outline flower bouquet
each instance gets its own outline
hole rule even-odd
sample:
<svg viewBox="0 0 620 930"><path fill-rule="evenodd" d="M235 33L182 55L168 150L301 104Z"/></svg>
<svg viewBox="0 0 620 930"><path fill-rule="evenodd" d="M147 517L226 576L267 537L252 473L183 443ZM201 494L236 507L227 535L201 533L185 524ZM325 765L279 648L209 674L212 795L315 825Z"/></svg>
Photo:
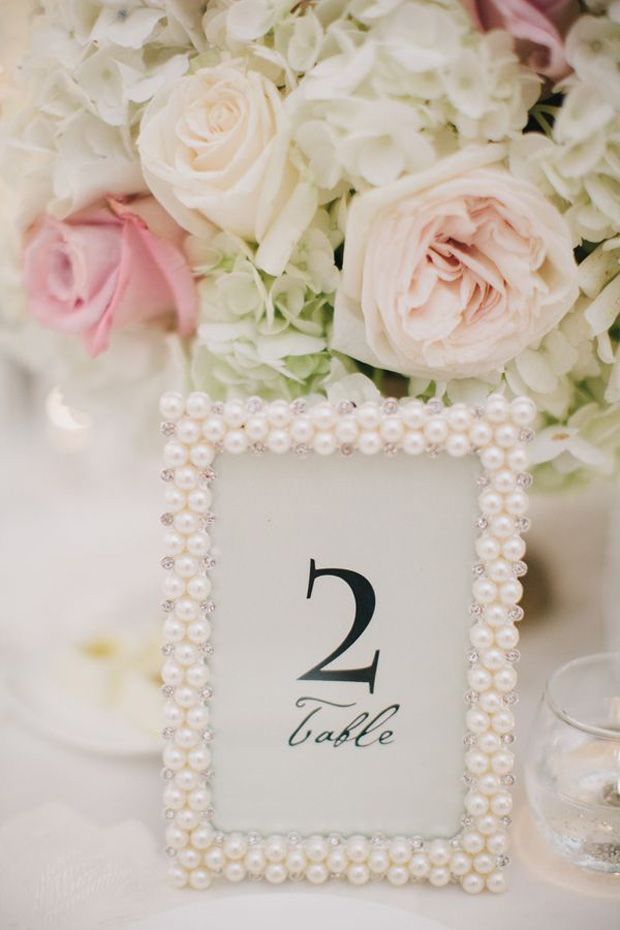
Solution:
<svg viewBox="0 0 620 930"><path fill-rule="evenodd" d="M581 480L590 470L613 473L620 450L620 2L608 0L210 0L40 0L23 42L13 41L0 78L0 338L7 349L69 390L80 404L169 387L204 390L217 399L255 395L293 400L302 394L368 400L380 393L474 401L494 391L532 396L540 410L540 431L532 453L541 487ZM9 2L2 12L8 23L25 9Z"/></svg>

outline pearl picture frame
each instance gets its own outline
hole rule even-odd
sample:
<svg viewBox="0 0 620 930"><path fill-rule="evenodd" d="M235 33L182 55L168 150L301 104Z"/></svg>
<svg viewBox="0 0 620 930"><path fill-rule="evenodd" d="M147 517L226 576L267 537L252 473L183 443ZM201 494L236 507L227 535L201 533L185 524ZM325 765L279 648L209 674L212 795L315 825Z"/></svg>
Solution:
<svg viewBox="0 0 620 930"><path fill-rule="evenodd" d="M394 886L424 880L437 887L456 882L468 893L504 891L512 804L514 717L518 631L516 625L522 618L520 577L526 572L522 535L529 527L526 490L531 485L525 446L533 437L534 403L528 398L508 399L492 394L482 407L446 406L439 400L390 399L357 407L351 402L263 401L259 398L219 403L198 392L188 396L166 393L161 400L166 511L160 519L167 530L164 569L164 638L163 691L166 698L164 736L164 809L170 882L179 887L206 888L216 876L235 882L251 877L277 884L291 878L319 884L331 878L347 878L353 885L384 878ZM217 517L211 510L211 483L216 479L215 466L219 454L237 455L249 452L255 455L375 455L478 456L481 468L477 492L480 511L472 533L478 560L473 566L470 647L465 658L469 688L464 696L464 810L459 831L451 837L275 834L220 832L215 826L209 783L213 777L209 747L217 736L209 724L209 706L214 694L209 679L211 624L217 622L209 575L215 566L208 532Z"/></svg>

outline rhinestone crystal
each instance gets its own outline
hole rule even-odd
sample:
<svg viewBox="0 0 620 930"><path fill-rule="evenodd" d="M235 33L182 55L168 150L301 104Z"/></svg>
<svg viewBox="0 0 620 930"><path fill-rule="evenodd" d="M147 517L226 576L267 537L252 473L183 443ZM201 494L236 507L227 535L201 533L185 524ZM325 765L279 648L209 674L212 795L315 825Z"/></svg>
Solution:
<svg viewBox="0 0 620 930"><path fill-rule="evenodd" d="M498 868L502 869L509 865L510 861L509 857L505 855L499 855L496 859L496 864Z"/></svg>
<svg viewBox="0 0 620 930"><path fill-rule="evenodd" d="M348 457L352 455L354 451L354 445L347 443L343 443L339 448L340 453L344 456Z"/></svg>
<svg viewBox="0 0 620 930"><path fill-rule="evenodd" d="M174 654L175 650L175 645L172 643L167 643L162 646L161 651L164 656L170 656Z"/></svg>
<svg viewBox="0 0 620 930"><path fill-rule="evenodd" d="M523 608L517 605L509 610L508 616L509 620L513 622L518 622L522 620L524 616Z"/></svg>
<svg viewBox="0 0 620 930"><path fill-rule="evenodd" d="M175 422L162 422L160 426L160 430L161 434L167 437L175 436L177 429Z"/></svg>
<svg viewBox="0 0 620 930"><path fill-rule="evenodd" d="M173 524L174 518L173 514L166 512L161 515L160 520L161 524L165 526L169 526Z"/></svg>
<svg viewBox="0 0 620 930"><path fill-rule="evenodd" d="M205 528L208 528L214 524L215 520L215 516L213 512L209 511L203 515L202 519L203 525L204 523Z"/></svg>
<svg viewBox="0 0 620 930"><path fill-rule="evenodd" d="M162 610L167 613L174 611L175 602L172 600L164 600L161 605Z"/></svg>
<svg viewBox="0 0 620 930"><path fill-rule="evenodd" d="M201 472L199 476L199 483L204 486L208 485L214 481L216 477L216 474L213 468L208 468Z"/></svg>
<svg viewBox="0 0 620 930"><path fill-rule="evenodd" d="M443 402L437 398L435 398L428 401L427 406L427 411L433 415L438 415L442 413L444 408Z"/></svg>
<svg viewBox="0 0 620 930"><path fill-rule="evenodd" d="M387 443L384 447L384 453L389 457L395 456L398 452L398 446L393 443Z"/></svg>
<svg viewBox="0 0 620 930"><path fill-rule="evenodd" d="M488 528L488 520L483 516L479 516L475 521L474 526L478 529L483 531Z"/></svg>
<svg viewBox="0 0 620 930"><path fill-rule="evenodd" d="M506 653L506 658L508 662L513 663L518 662L520 658L520 654L519 650L514 649L510 650Z"/></svg>
<svg viewBox="0 0 620 930"><path fill-rule="evenodd" d="M472 566L472 574L476 577L482 577L485 573L485 566L481 563L477 563Z"/></svg>
<svg viewBox="0 0 620 930"><path fill-rule="evenodd" d="M512 572L516 577L520 577L524 576L527 572L527 567L526 563L522 561L517 561L519 562L514 563L512 567Z"/></svg>
<svg viewBox="0 0 620 930"><path fill-rule="evenodd" d="M174 558L167 556L162 558L160 563L162 568L166 570L171 570L174 566Z"/></svg>
<svg viewBox="0 0 620 930"><path fill-rule="evenodd" d="M168 726L163 728L162 732L162 736L164 740L169 740L173 738L175 734L175 728Z"/></svg>
<svg viewBox="0 0 620 930"><path fill-rule="evenodd" d="M162 470L160 474L161 480L165 482L169 482L173 481L174 477L174 469L167 468Z"/></svg>
<svg viewBox="0 0 620 930"><path fill-rule="evenodd" d="M255 442L250 446L250 450L256 455L261 455L265 453L267 448L264 443L260 442Z"/></svg>
<svg viewBox="0 0 620 930"><path fill-rule="evenodd" d="M464 696L466 703L473 705L477 703L479 699L479 693L473 690L468 690Z"/></svg>
<svg viewBox="0 0 620 930"><path fill-rule="evenodd" d="M531 520L527 517L520 517L515 520L515 528L518 532L523 533L527 532L531 526Z"/></svg>
<svg viewBox="0 0 620 930"><path fill-rule="evenodd" d="M215 612L216 606L213 600L208 600L201 602L200 607L201 611L207 614Z"/></svg>
<svg viewBox="0 0 620 930"><path fill-rule="evenodd" d="M489 487L491 483L490 479L485 475L480 475L476 480L477 486L483 489Z"/></svg>
<svg viewBox="0 0 620 930"><path fill-rule="evenodd" d="M384 401L382 407L383 413L387 415L393 415L397 413L399 409L398 401L394 398L389 398Z"/></svg>
<svg viewBox="0 0 620 930"><path fill-rule="evenodd" d="M310 447L304 443L300 443L294 446L294 452L298 457L303 458L310 454Z"/></svg>
<svg viewBox="0 0 620 930"><path fill-rule="evenodd" d="M530 428L522 428L519 432L519 441L527 443L532 442L535 436L534 430Z"/></svg>
<svg viewBox="0 0 620 930"><path fill-rule="evenodd" d="M520 473L517 477L517 484L520 488L524 489L528 489L532 485L533 481L532 475L528 473Z"/></svg>
<svg viewBox="0 0 620 930"><path fill-rule="evenodd" d="M161 690L163 695L168 698L174 697L175 692L174 686L169 685L164 685Z"/></svg>
<svg viewBox="0 0 620 930"><path fill-rule="evenodd" d="M213 739L213 732L210 728L206 728L202 733L202 740L206 743L210 743Z"/></svg>
<svg viewBox="0 0 620 930"><path fill-rule="evenodd" d="M248 413L252 414L256 414L260 412L263 408L263 403L260 397L250 397L246 402L245 406Z"/></svg>
<svg viewBox="0 0 620 930"><path fill-rule="evenodd" d="M307 403L304 399L298 398L291 403L290 408L294 415L302 415L307 411L308 407Z"/></svg>
<svg viewBox="0 0 620 930"><path fill-rule="evenodd" d="M338 414L343 416L351 414L355 408L355 406L352 401L348 400L341 400L337 405L337 410Z"/></svg>

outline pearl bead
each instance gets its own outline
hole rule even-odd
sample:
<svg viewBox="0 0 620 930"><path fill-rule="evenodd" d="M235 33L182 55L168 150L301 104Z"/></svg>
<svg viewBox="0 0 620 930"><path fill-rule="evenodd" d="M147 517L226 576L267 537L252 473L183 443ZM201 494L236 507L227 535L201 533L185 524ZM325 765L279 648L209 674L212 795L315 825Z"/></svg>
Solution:
<svg viewBox="0 0 620 930"><path fill-rule="evenodd" d="M210 579L203 575L197 575L190 579L187 584L187 592L195 601L203 601L210 592L212 587Z"/></svg>
<svg viewBox="0 0 620 930"><path fill-rule="evenodd" d="M494 870L495 864L494 859L487 853L484 852L477 855L473 860L474 868L478 873L487 874Z"/></svg>
<svg viewBox="0 0 620 930"><path fill-rule="evenodd" d="M401 408L401 416L406 425L411 429L418 429L423 426L425 419L425 411L424 404L417 400L406 402Z"/></svg>
<svg viewBox="0 0 620 930"><path fill-rule="evenodd" d="M470 444L466 435L459 433L454 433L449 435L446 441L446 449L449 455L456 457L461 457L466 455L470 450Z"/></svg>
<svg viewBox="0 0 620 930"><path fill-rule="evenodd" d="M502 584L500 588L500 599L503 604L507 606L511 606L519 602L523 595L523 588L520 582L516 579L513 579Z"/></svg>
<svg viewBox="0 0 620 930"><path fill-rule="evenodd" d="M189 883L191 887L197 890L204 890L210 885L211 881L210 873L205 868L198 868L191 872L189 876Z"/></svg>
<svg viewBox="0 0 620 930"><path fill-rule="evenodd" d="M407 432L402 442L402 447L406 454L413 455L418 455L425 451L426 443L423 433L418 431Z"/></svg>
<svg viewBox="0 0 620 930"><path fill-rule="evenodd" d="M478 501L482 513L486 516L494 516L502 512L503 506L503 500L500 494L492 490L487 490L479 496Z"/></svg>
<svg viewBox="0 0 620 930"><path fill-rule="evenodd" d="M495 600L497 593L497 588L495 584L488 579L482 578L475 579L473 586L473 592L475 600L482 604L488 604Z"/></svg>
<svg viewBox="0 0 620 930"><path fill-rule="evenodd" d="M351 861L356 863L365 862L368 856L370 849L369 841L363 835L353 835L346 841L346 851L348 856Z"/></svg>
<svg viewBox="0 0 620 930"><path fill-rule="evenodd" d="M488 796L493 794L498 791L500 783L497 775L491 772L487 772L478 779L478 788L481 793Z"/></svg>
<svg viewBox="0 0 620 930"><path fill-rule="evenodd" d="M380 875L386 872L390 866L390 858L386 850L378 848L371 851L368 860L368 865L371 872L376 875Z"/></svg>
<svg viewBox="0 0 620 930"><path fill-rule="evenodd" d="M174 521L175 529L183 536L189 535L195 532L199 527L198 519L194 513L183 511L175 516Z"/></svg>
<svg viewBox="0 0 620 930"><path fill-rule="evenodd" d="M272 429L268 435L267 440L267 445L270 451L276 454L283 454L289 451L291 444L291 440L288 432L283 429Z"/></svg>
<svg viewBox="0 0 620 930"><path fill-rule="evenodd" d="M191 642L199 645L208 641L211 635L211 624L206 620L199 620L189 625L187 629L187 637Z"/></svg>
<svg viewBox="0 0 620 930"><path fill-rule="evenodd" d="M496 733L503 734L510 732L514 727L514 716L512 712L506 709L494 714L491 720L491 724L492 728Z"/></svg>
<svg viewBox="0 0 620 930"><path fill-rule="evenodd" d="M192 490L197 485L197 474L196 469L192 466L187 465L176 469L174 479L176 486L183 490Z"/></svg>
<svg viewBox="0 0 620 930"><path fill-rule="evenodd" d="M326 431L331 429L334 425L337 418L337 414L331 404L322 402L317 404L310 409L310 415L312 422L319 431Z"/></svg>
<svg viewBox="0 0 620 930"><path fill-rule="evenodd" d="M200 426L194 421L192 419L184 418L177 425L177 436L181 442L187 445L191 445L197 442L201 434Z"/></svg>
<svg viewBox="0 0 620 930"><path fill-rule="evenodd" d="M228 863L225 867L224 871L224 875L227 880L231 882L240 882L246 877L246 871L244 865L240 862L233 861Z"/></svg>
<svg viewBox="0 0 620 930"><path fill-rule="evenodd" d="M246 417L246 412L243 404L237 400L231 400L225 404L224 413L224 419L227 424L234 429L238 429L245 423Z"/></svg>
<svg viewBox="0 0 620 930"><path fill-rule="evenodd" d="M175 700L181 707L186 708L193 706L198 702L198 693L193 689L184 685L176 689L175 694Z"/></svg>
<svg viewBox="0 0 620 930"><path fill-rule="evenodd" d="M287 426L291 419L292 414L288 404L282 400L278 400L271 403L267 409L267 416L269 421L272 426L279 430Z"/></svg>
<svg viewBox="0 0 620 930"><path fill-rule="evenodd" d="M506 511L513 516L522 516L527 512L528 506L527 496L520 490L516 490L506 498L505 505Z"/></svg>
<svg viewBox="0 0 620 930"><path fill-rule="evenodd" d="M167 510L176 513L180 512L186 505L186 497L184 493L173 485L168 485L164 492L164 500Z"/></svg>
<svg viewBox="0 0 620 930"><path fill-rule="evenodd" d="M210 402L208 396L203 392L191 392L187 398L186 403L186 411L189 416L194 419L203 419L208 415L210 407Z"/></svg>
<svg viewBox="0 0 620 930"><path fill-rule="evenodd" d="M495 432L495 440L500 447L507 449L515 445L518 440L518 431L511 423L504 423L497 428Z"/></svg>
<svg viewBox="0 0 620 930"><path fill-rule="evenodd" d="M493 633L489 626L480 622L478 622L470 628L470 633L469 635L472 645L478 648L487 648L493 643Z"/></svg>
<svg viewBox="0 0 620 930"><path fill-rule="evenodd" d="M164 446L163 456L164 464L170 467L176 468L185 464L188 459L188 453L186 447L180 443L175 441L170 441Z"/></svg>
<svg viewBox="0 0 620 930"><path fill-rule="evenodd" d="M484 795L478 792L469 792L465 800L465 808L469 814L476 817L481 816L487 812L489 808L489 801Z"/></svg>
<svg viewBox="0 0 620 930"><path fill-rule="evenodd" d="M172 825L166 828L166 846L172 846L173 849L183 849L184 846L187 846L187 841L189 838L185 830L181 830L172 824Z"/></svg>
<svg viewBox="0 0 620 930"><path fill-rule="evenodd" d="M290 431L294 442L301 444L307 444L311 443L314 432L314 427L309 417L305 416L298 416L293 421Z"/></svg>
<svg viewBox="0 0 620 930"><path fill-rule="evenodd" d="M208 708L202 705L197 705L188 710L186 717L187 723L192 729L203 731L208 722L210 714Z"/></svg>
<svg viewBox="0 0 620 930"><path fill-rule="evenodd" d="M471 870L471 859L465 852L457 851L452 856L450 867L452 874L461 877Z"/></svg>
<svg viewBox="0 0 620 930"><path fill-rule="evenodd" d="M184 538L177 532L173 530L167 531L164 536L164 549L167 555L178 555L183 551L185 544Z"/></svg>
<svg viewBox="0 0 620 930"><path fill-rule="evenodd" d="M511 469L519 473L525 471L528 466L528 455L525 449L519 446L517 446L509 451L507 457L507 463Z"/></svg>
<svg viewBox="0 0 620 930"><path fill-rule="evenodd" d="M484 468L488 471L492 471L501 467L504 463L505 459L504 453L498 446L490 445L482 449L480 453L480 460Z"/></svg>
<svg viewBox="0 0 620 930"><path fill-rule="evenodd" d="M164 750L163 759L165 767L175 771L180 770L185 764L185 754L179 748L171 744L167 744Z"/></svg>
<svg viewBox="0 0 620 930"><path fill-rule="evenodd" d="M178 619L182 621L187 622L194 620L197 615L197 607L194 601L189 598L180 598L175 605L175 614Z"/></svg>
<svg viewBox="0 0 620 930"><path fill-rule="evenodd" d="M203 532L199 532L191 535L186 542L188 552L193 556L198 558L206 556L209 551L211 542L209 535Z"/></svg>
<svg viewBox="0 0 620 930"><path fill-rule="evenodd" d="M234 860L242 859L246 854L248 847L247 841L241 833L234 832L228 835L224 842L223 848L227 857Z"/></svg>
<svg viewBox="0 0 620 930"><path fill-rule="evenodd" d="M394 837L389 845L389 855L393 863L397 865L402 865L407 864L411 857L411 846L407 839L403 837Z"/></svg>
<svg viewBox="0 0 620 930"><path fill-rule="evenodd" d="M177 859L180 865L187 869L192 869L197 868L200 864L200 854L194 849L190 847L180 851L177 857Z"/></svg>
<svg viewBox="0 0 620 930"><path fill-rule="evenodd" d="M468 672L468 682L473 691L480 692L487 690L492 685L492 677L489 671L481 666L477 666Z"/></svg>
<svg viewBox="0 0 620 930"><path fill-rule="evenodd" d="M199 772L205 771L211 760L211 754L208 748L201 746L196 746L188 755L188 763L190 767Z"/></svg>
<svg viewBox="0 0 620 930"><path fill-rule="evenodd" d="M489 576L494 582L504 582L512 578L512 574L511 565L505 560L500 558L491 561L487 568Z"/></svg>
<svg viewBox="0 0 620 930"><path fill-rule="evenodd" d="M479 736L477 744L481 751L490 754L500 749L501 743L499 736L492 731L488 730L483 734Z"/></svg>
<svg viewBox="0 0 620 930"><path fill-rule="evenodd" d="M361 433L358 439L358 447L361 452L366 455L372 455L378 453L382 447L382 441L380 435L376 432L365 431Z"/></svg>
<svg viewBox="0 0 620 930"><path fill-rule="evenodd" d="M180 393L174 392L168 392L163 394L160 400L160 413L165 420L172 421L178 420L184 414L184 402L183 397Z"/></svg>
<svg viewBox="0 0 620 930"><path fill-rule="evenodd" d="M487 398L486 407L486 415L489 420L494 423L499 423L507 418L510 410L508 402L502 394L492 394Z"/></svg>
<svg viewBox="0 0 620 930"><path fill-rule="evenodd" d="M192 844L198 849L208 849L213 841L215 834L213 827L210 827L203 825L192 831Z"/></svg>
<svg viewBox="0 0 620 930"><path fill-rule="evenodd" d="M441 887L447 885L450 880L450 869L444 866L440 867L439 866L431 869L428 878L429 882L436 887Z"/></svg>
<svg viewBox="0 0 620 930"><path fill-rule="evenodd" d="M492 480L492 484L494 489L501 494L507 494L514 490L516 486L516 478L513 470L502 468L493 473Z"/></svg>
<svg viewBox="0 0 620 930"><path fill-rule="evenodd" d="M492 534L500 538L506 538L514 533L514 522L509 516L502 514L495 517L491 522L491 530Z"/></svg>
<svg viewBox="0 0 620 930"><path fill-rule="evenodd" d="M471 423L471 418L470 413L466 405L458 403L452 406L447 412L448 420L452 428L457 431L463 431L468 429Z"/></svg>
<svg viewBox="0 0 620 930"><path fill-rule="evenodd" d="M335 427L335 434L339 443L344 444L355 444L359 434L359 428L354 416L347 416L338 420Z"/></svg>
<svg viewBox="0 0 620 930"><path fill-rule="evenodd" d="M193 687L198 688L202 688L208 681L210 677L210 672L208 666L201 664L197 664L186 669L185 677L188 684Z"/></svg>
<svg viewBox="0 0 620 930"><path fill-rule="evenodd" d="M314 835L307 838L304 844L304 850L309 860L313 862L318 862L322 861L326 858L328 851L328 847L327 843L323 837L319 835Z"/></svg>
<svg viewBox="0 0 620 930"><path fill-rule="evenodd" d="M491 810L495 815L500 817L509 815L511 813L513 806L512 798L508 792L498 792L491 800Z"/></svg>
<svg viewBox="0 0 620 930"><path fill-rule="evenodd" d="M215 457L215 451L213 447L204 443L193 445L190 451L190 460L195 467L205 470L212 463Z"/></svg>
<svg viewBox="0 0 620 930"><path fill-rule="evenodd" d="M345 870L349 861L345 851L343 848L335 848L328 853L327 864L330 872L337 874L342 874Z"/></svg>
<svg viewBox="0 0 620 930"><path fill-rule="evenodd" d="M196 574L198 570L198 563L196 559L188 555L179 557L175 560L174 569L179 576L183 578L189 578Z"/></svg>
<svg viewBox="0 0 620 930"><path fill-rule="evenodd" d="M265 877L267 881L273 884L279 884L285 881L287 877L287 870L285 864L278 862L272 862L265 868Z"/></svg>
<svg viewBox="0 0 620 930"><path fill-rule="evenodd" d="M434 839L429 846L429 858L432 864L438 866L446 866L450 859L451 851L448 842L440 839Z"/></svg>
<svg viewBox="0 0 620 930"><path fill-rule="evenodd" d="M410 875L407 867L402 865L395 865L390 867L387 873L387 878L390 883L395 886L405 885L409 881Z"/></svg>
<svg viewBox="0 0 620 930"><path fill-rule="evenodd" d="M475 775L479 775L484 773L487 771L489 763L488 758L485 754L477 750L469 750L465 755L465 764L468 771Z"/></svg>
<svg viewBox="0 0 620 930"><path fill-rule="evenodd" d="M368 867L361 863L352 863L347 870L347 877L352 884L361 885L368 882L370 875Z"/></svg>
<svg viewBox="0 0 620 930"><path fill-rule="evenodd" d="M183 670L179 664L172 660L167 660L163 666L161 672L164 683L174 686L181 683L183 676Z"/></svg>
<svg viewBox="0 0 620 930"><path fill-rule="evenodd" d="M502 699L496 691L489 690L480 695L479 704L484 711L490 714L495 713L503 707Z"/></svg>
<svg viewBox="0 0 620 930"><path fill-rule="evenodd" d="M478 853L483 849L485 845L483 836L476 831L472 831L470 830L463 833L461 840L463 847L467 853L474 855Z"/></svg>
<svg viewBox="0 0 620 930"><path fill-rule="evenodd" d="M334 434L327 432L319 432L315 434L312 442L312 446L315 452L321 455L328 455L334 452L336 448L336 440Z"/></svg>
<svg viewBox="0 0 620 930"><path fill-rule="evenodd" d="M390 416L382 420L379 431L384 441L395 444L400 442L404 434L404 426L400 418L394 416Z"/></svg>
<svg viewBox="0 0 620 930"><path fill-rule="evenodd" d="M267 419L261 415L256 415L249 418L245 426L245 432L248 438L254 442L262 441L267 437L269 430L269 425Z"/></svg>
<svg viewBox="0 0 620 930"><path fill-rule="evenodd" d="M506 607L500 604L493 604L486 607L485 612L485 620L490 627L494 628L506 624L508 620L507 611Z"/></svg>
<svg viewBox="0 0 620 930"><path fill-rule="evenodd" d="M517 674L515 669L509 666L497 671L494 677L494 684L497 690L503 693L511 691L515 688L517 681Z"/></svg>
<svg viewBox="0 0 620 930"><path fill-rule="evenodd" d="M306 878L313 884L322 884L328 879L329 875L327 867L322 863L313 862L306 868Z"/></svg>
<svg viewBox="0 0 620 930"><path fill-rule="evenodd" d="M489 716L484 712L475 708L471 708L467 711L466 718L467 728L473 733L480 734L489 728L490 724Z"/></svg>
<svg viewBox="0 0 620 930"><path fill-rule="evenodd" d="M203 423L202 432L204 437L212 443L221 442L226 434L226 425L222 417L218 416L211 416Z"/></svg>
<svg viewBox="0 0 620 930"><path fill-rule="evenodd" d="M265 845L265 854L269 862L276 863L282 862L285 859L287 851L287 844L285 838L279 835L273 835L267 838Z"/></svg>
<svg viewBox="0 0 620 930"><path fill-rule="evenodd" d="M505 664L506 660L502 650L495 648L491 648L484 651L481 656L481 661L485 668L493 671L499 669Z"/></svg>
<svg viewBox="0 0 620 930"><path fill-rule="evenodd" d="M495 639L498 646L503 649L507 650L511 650L518 644L519 638L518 630L513 625L507 625L498 629L495 634Z"/></svg>
<svg viewBox="0 0 620 930"><path fill-rule="evenodd" d="M172 726L178 726L183 720L183 714L181 708L173 701L168 701L164 707L164 716L167 723Z"/></svg>
<svg viewBox="0 0 620 930"><path fill-rule="evenodd" d="M485 883L483 878L475 872L470 872L463 876L461 882L462 888L469 894L479 894L484 888Z"/></svg>
<svg viewBox="0 0 620 930"><path fill-rule="evenodd" d="M285 860L289 874L296 874L303 873L307 865L307 860L304 851L300 848L294 848L288 852Z"/></svg>
<svg viewBox="0 0 620 930"><path fill-rule="evenodd" d="M175 742L180 748L187 749L191 749L198 743L200 738L197 732L188 727L181 727L176 730L175 735Z"/></svg>
<svg viewBox="0 0 620 930"><path fill-rule="evenodd" d="M507 887L507 880L504 872L497 870L488 875L486 881L486 886L488 890L494 893L503 893Z"/></svg>
<svg viewBox="0 0 620 930"><path fill-rule="evenodd" d="M510 408L510 414L513 421L520 426L524 427L528 426L534 421L536 414L536 406L530 398L520 397L512 401Z"/></svg>
<svg viewBox="0 0 620 930"><path fill-rule="evenodd" d="M495 753L491 756L491 766L494 772L499 775L505 775L512 771L514 764L514 755L511 751L503 749Z"/></svg>
<svg viewBox="0 0 620 930"><path fill-rule="evenodd" d="M223 850L218 846L211 846L205 854L205 864L213 871L218 872L224 867L226 860Z"/></svg>
<svg viewBox="0 0 620 930"><path fill-rule="evenodd" d="M494 855L500 855L505 854L509 846L507 833L503 832L497 832L487 837L486 842L487 849Z"/></svg>
<svg viewBox="0 0 620 930"><path fill-rule="evenodd" d="M266 864L266 858L261 848L255 847L249 849L245 857L244 863L249 873L252 874L257 875L262 873Z"/></svg>
<svg viewBox="0 0 620 930"><path fill-rule="evenodd" d="M469 432L470 439L473 445L480 448L485 446L490 442L493 437L493 432L490 426L485 421L477 421L471 425Z"/></svg>
<svg viewBox="0 0 620 930"><path fill-rule="evenodd" d="M524 556L526 548L524 540L517 536L511 536L502 543L502 553L504 557L511 561L518 561Z"/></svg>
<svg viewBox="0 0 620 930"><path fill-rule="evenodd" d="M224 449L231 454L240 454L246 451L248 446L247 436L243 430L237 429L239 430L230 430L226 435L223 441Z"/></svg>
<svg viewBox="0 0 620 930"><path fill-rule="evenodd" d="M178 576L171 574L167 574L164 578L162 584L162 591L166 599L174 599L179 597L185 592L185 583Z"/></svg>
<svg viewBox="0 0 620 930"><path fill-rule="evenodd" d="M360 426L365 430L375 430L380 424L382 419L380 411L376 403L371 402L366 402L357 410L357 416Z"/></svg>
<svg viewBox="0 0 620 930"><path fill-rule="evenodd" d="M415 878L421 879L428 876L430 869L430 865L426 855L418 852L413 854L409 864L409 873Z"/></svg>
<svg viewBox="0 0 620 930"><path fill-rule="evenodd" d="M423 431L426 438L432 445L440 445L446 440L449 431L447 423L443 418L435 417L430 419L425 423Z"/></svg>
<svg viewBox="0 0 620 930"><path fill-rule="evenodd" d="M189 807L193 810L198 811L206 810L209 805L211 798L211 793L207 788L203 787L195 789L189 793L188 798Z"/></svg>
<svg viewBox="0 0 620 930"><path fill-rule="evenodd" d="M185 805L185 793L175 786L168 784L164 790L163 794L163 798L165 806L174 810L179 810Z"/></svg>
<svg viewBox="0 0 620 930"><path fill-rule="evenodd" d="M186 886L188 879L187 873L179 866L174 864L169 866L167 874L168 875L168 879L173 886L177 888L182 888Z"/></svg>
<svg viewBox="0 0 620 930"><path fill-rule="evenodd" d="M182 810L177 812L175 817L175 821L181 829L190 831L196 828L199 823L199 815L195 812L191 811L184 807Z"/></svg>
<svg viewBox="0 0 620 930"><path fill-rule="evenodd" d="M210 490L206 489L198 489L193 491L188 497L188 506L192 514L202 514L208 511L212 501L212 495ZM195 532L198 526L194 516L194 524L190 532Z"/></svg>

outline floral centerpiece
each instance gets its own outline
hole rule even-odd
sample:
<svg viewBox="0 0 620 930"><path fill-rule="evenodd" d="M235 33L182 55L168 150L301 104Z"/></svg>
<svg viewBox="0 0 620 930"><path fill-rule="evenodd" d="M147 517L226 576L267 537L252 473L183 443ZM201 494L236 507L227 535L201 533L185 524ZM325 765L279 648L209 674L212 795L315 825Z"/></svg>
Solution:
<svg viewBox="0 0 620 930"><path fill-rule="evenodd" d="M29 39L0 75L0 313L3 345L86 402L90 398L172 387L205 389L213 398L260 396L293 400L303 393L364 399L381 392L474 401L495 390L533 396L540 409L540 432L533 451L541 486L579 480L590 470L612 473L620 455L620 5L614 0L211 0L44 0L34 7Z"/></svg>

